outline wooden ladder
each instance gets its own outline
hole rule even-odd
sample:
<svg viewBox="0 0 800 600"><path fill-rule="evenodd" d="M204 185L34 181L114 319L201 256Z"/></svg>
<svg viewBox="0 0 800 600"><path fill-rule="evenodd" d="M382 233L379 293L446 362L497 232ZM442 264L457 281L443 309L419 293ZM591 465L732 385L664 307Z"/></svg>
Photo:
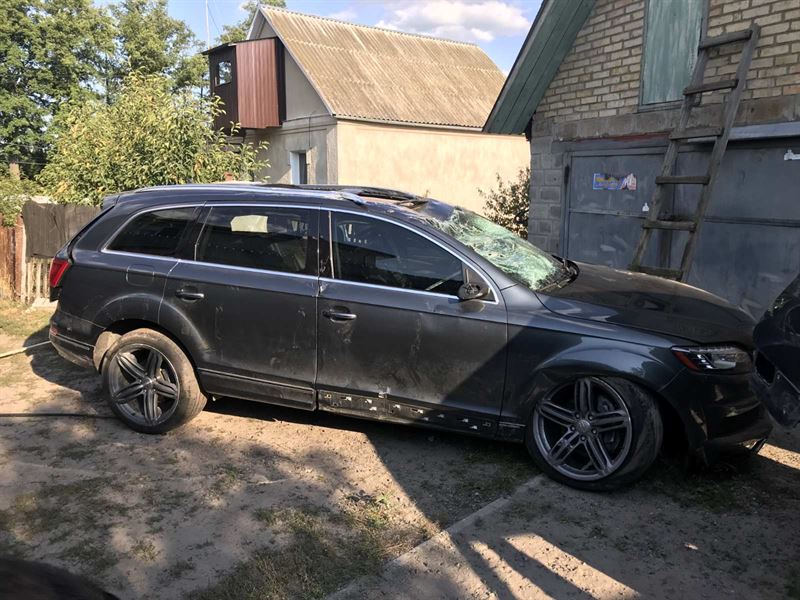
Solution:
<svg viewBox="0 0 800 600"><path fill-rule="evenodd" d="M689 85L683 91L684 99L677 127L671 132L660 175L655 178L655 188L651 203L631 265L630 270L677 280L685 281L690 271L698 234L711 198L712 190L724 155L743 91L746 87L747 75L760 33L760 26L754 22L748 29L715 37L705 37L700 40L697 60ZM641 265L642 260L653 230L688 231L688 238L684 247L680 268L676 269ZM680 145L694 140L715 137L707 173L703 175L674 175ZM703 82L710 49L745 41L735 78L713 82ZM693 215L687 218L661 217L661 211L666 185L702 185L700 197ZM724 103L721 126L687 129L690 116L699 95L709 91L731 89Z"/></svg>

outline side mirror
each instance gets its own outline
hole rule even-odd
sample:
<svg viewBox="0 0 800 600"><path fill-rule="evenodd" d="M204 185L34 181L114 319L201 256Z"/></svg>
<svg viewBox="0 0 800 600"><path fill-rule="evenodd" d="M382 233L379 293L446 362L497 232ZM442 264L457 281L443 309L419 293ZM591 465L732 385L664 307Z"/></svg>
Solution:
<svg viewBox="0 0 800 600"><path fill-rule="evenodd" d="M460 301L465 301L479 299L487 297L489 293L489 289L484 283L470 282L464 282L457 291L457 295Z"/></svg>

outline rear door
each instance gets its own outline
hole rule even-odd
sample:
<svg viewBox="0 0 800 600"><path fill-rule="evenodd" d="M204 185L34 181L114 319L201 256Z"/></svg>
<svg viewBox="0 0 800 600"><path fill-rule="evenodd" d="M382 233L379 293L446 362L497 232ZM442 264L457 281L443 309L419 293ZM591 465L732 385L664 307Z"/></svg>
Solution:
<svg viewBox="0 0 800 600"><path fill-rule="evenodd" d="M198 349L198 371L205 390L212 394L227 395L310 409L315 405L313 387L316 370L316 308L318 291L317 254L319 209L305 206L208 203L196 239L171 273L164 298L163 316L172 311L177 319L194 329L201 342Z"/></svg>
<svg viewBox="0 0 800 600"><path fill-rule="evenodd" d="M320 409L406 422L417 422L486 434L493 433L500 412L506 360L506 311L496 292L490 299L460 302L455 293L466 278L472 281L486 277L445 247L413 228L375 216L331 210L329 227L323 227L323 260L318 311L319 341L317 385Z"/></svg>

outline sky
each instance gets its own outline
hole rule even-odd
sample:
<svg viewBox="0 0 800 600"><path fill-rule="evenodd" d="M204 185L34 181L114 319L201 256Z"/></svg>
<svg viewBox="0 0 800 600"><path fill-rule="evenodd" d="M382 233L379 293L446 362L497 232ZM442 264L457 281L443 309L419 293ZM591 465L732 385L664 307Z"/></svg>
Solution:
<svg viewBox="0 0 800 600"><path fill-rule="evenodd" d="M287 0L287 8L294 11L331 17L362 24L379 26L409 32L476 43L487 53L505 74L510 70L542 0ZM205 0L169 0L169 11L172 16L184 20L204 43L206 39ZM245 15L240 8L241 0L208 0L210 16L209 26L212 45L224 25L235 23Z"/></svg>

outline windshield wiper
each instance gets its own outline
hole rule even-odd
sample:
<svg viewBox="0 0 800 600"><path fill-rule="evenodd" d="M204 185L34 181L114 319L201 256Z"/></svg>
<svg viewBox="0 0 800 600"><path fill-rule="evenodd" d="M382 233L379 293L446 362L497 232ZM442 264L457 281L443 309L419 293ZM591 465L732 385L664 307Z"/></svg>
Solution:
<svg viewBox="0 0 800 600"><path fill-rule="evenodd" d="M568 260L559 256L558 259L562 270L556 271L544 281L542 286L537 289L540 291L545 291L554 288L559 289L572 282L579 272L576 267L570 264Z"/></svg>

